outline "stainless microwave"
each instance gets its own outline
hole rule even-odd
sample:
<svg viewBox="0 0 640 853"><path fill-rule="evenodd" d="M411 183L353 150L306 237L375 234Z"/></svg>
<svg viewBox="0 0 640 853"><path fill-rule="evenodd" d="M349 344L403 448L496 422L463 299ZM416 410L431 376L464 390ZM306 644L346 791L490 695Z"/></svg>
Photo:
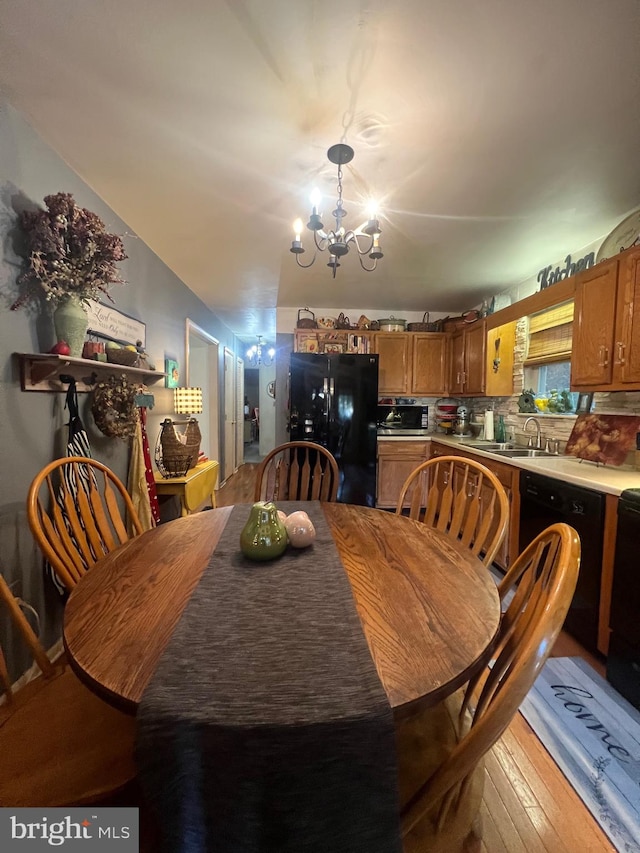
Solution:
<svg viewBox="0 0 640 853"><path fill-rule="evenodd" d="M378 405L377 410L377 426L381 428L396 429L426 429L428 425L428 407L419 405Z"/></svg>

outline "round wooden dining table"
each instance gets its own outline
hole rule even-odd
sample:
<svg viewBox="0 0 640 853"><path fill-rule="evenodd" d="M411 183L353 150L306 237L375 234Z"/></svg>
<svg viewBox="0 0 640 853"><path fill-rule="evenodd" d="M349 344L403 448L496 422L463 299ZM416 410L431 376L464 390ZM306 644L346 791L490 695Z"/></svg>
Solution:
<svg viewBox="0 0 640 853"><path fill-rule="evenodd" d="M501 611L496 585L487 568L462 545L421 523L385 511L338 503L323 503L322 508L353 593L356 608L374 665L396 719L437 703L460 687L486 662L499 627ZM97 562L71 593L64 612L64 641L70 662L80 679L100 696L120 709L135 713L170 638L219 541L232 508L224 507L174 520L134 538Z"/></svg>

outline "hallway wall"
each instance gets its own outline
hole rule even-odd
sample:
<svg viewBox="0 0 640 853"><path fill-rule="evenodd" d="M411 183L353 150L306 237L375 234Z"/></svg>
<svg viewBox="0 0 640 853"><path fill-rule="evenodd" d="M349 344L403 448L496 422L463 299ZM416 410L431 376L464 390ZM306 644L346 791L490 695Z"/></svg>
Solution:
<svg viewBox="0 0 640 853"><path fill-rule="evenodd" d="M16 280L25 265L25 242L17 221L21 211L43 205L44 196L62 191L72 193L77 203L101 216L109 231L123 235L128 259L119 266L128 284L111 288L117 309L146 323L148 353L160 372L167 356L185 365L185 323L187 316L221 342L221 353L225 346L236 352L236 339L230 329L216 317L98 195L49 147L11 105L0 98L0 299L0 549L0 570L18 595L34 606L42 618L42 637L48 645L60 635L61 602L43 582L42 563L27 527L24 507L28 488L34 475L52 459L65 454L67 413L63 410L64 394L57 393L21 392L18 363L13 353L47 352L54 343L52 319L22 310L11 312L8 308L17 296ZM90 394L81 394L80 409L95 456L114 470L126 482L129 448L125 441L107 438L95 428L90 412ZM156 403L149 415L148 434L153 447L162 418L173 415L172 391L161 381L151 387ZM0 640L5 648L13 675L23 670L27 657L16 649L16 641L3 616L0 620Z"/></svg>

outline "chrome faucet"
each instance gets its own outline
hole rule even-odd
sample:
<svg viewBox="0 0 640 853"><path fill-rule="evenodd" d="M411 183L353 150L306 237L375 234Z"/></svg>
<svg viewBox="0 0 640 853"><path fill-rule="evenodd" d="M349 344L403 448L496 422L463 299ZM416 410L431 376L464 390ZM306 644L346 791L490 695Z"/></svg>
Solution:
<svg viewBox="0 0 640 853"><path fill-rule="evenodd" d="M540 428L540 423L533 417L528 417L524 423L523 430L526 434L528 424L532 422L536 428L536 441L533 445L533 436L528 437L530 438L528 443L530 447L534 447L537 449L542 449L542 438Z"/></svg>

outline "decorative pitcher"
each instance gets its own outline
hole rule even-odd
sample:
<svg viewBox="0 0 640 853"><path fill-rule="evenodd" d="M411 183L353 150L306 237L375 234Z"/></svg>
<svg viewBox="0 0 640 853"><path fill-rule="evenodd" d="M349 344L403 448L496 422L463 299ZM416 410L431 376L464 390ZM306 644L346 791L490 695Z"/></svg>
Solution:
<svg viewBox="0 0 640 853"><path fill-rule="evenodd" d="M248 520L240 535L240 546L243 553L248 558L259 561L269 560L279 557L285 551L288 542L286 530L278 515L277 509L274 503L270 501L253 503Z"/></svg>
<svg viewBox="0 0 640 853"><path fill-rule="evenodd" d="M61 299L53 313L53 318L56 337L57 342L64 341L69 345L71 357L81 358L88 325L88 317L81 301L76 296L67 296Z"/></svg>

